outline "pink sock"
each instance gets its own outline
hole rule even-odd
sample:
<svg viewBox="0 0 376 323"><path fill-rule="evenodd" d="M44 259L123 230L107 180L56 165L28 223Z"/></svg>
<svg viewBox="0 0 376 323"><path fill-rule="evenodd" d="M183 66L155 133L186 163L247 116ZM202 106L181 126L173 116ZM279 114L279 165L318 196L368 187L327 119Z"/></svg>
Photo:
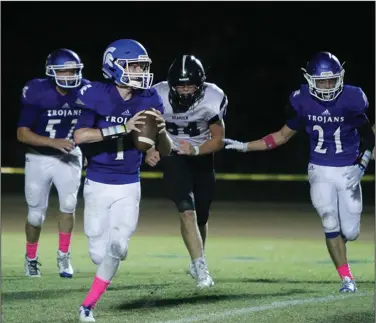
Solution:
<svg viewBox="0 0 376 323"><path fill-rule="evenodd" d="M350 278L352 280L354 279L350 269L349 264L345 264L337 268L338 273L342 280L345 276L346 276Z"/></svg>
<svg viewBox="0 0 376 323"><path fill-rule="evenodd" d="M32 243L26 242L26 256L30 259L35 259L37 254L38 242L34 243Z"/></svg>
<svg viewBox="0 0 376 323"><path fill-rule="evenodd" d="M90 290L89 291L87 296L83 302L82 305L86 307L92 306L90 308L94 308L96 304L102 295L107 289L110 284L110 281L107 281L103 280L97 276L95 276L93 283Z"/></svg>
<svg viewBox="0 0 376 323"><path fill-rule="evenodd" d="M59 250L64 253L67 253L69 250L71 239L71 233L67 233L59 232Z"/></svg>

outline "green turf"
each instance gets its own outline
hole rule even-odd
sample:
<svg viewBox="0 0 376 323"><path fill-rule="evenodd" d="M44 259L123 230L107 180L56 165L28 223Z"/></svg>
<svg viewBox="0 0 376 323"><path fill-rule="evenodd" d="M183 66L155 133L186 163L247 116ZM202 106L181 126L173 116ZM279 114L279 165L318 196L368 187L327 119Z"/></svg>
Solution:
<svg viewBox="0 0 376 323"><path fill-rule="evenodd" d="M111 286L98 305L95 312L97 322L109 323L122 322L146 323L165 322L205 322L306 323L342 323L374 322L372 296L374 284L373 260L374 248L372 242L360 241L348 245L349 253L354 262L351 268L357 279L360 292L368 295L350 296L340 300L326 300L320 303L309 303L272 309L262 309L258 306L268 306L274 302L308 299L339 295L340 283L336 272L328 257L323 240L253 239L226 237L210 237L207 253L210 270L217 284L211 290L195 292L193 280L185 274L189 261L187 254L180 237L135 236L131 241L128 259L122 263L120 269ZM75 233L72 246L72 258L76 273L73 280L62 279L57 275L56 256L57 234L43 233L41 237L39 253L43 278L37 279L23 278L24 235L20 233L4 233L2 239L3 283L3 301L4 323L18 322L76 322L79 305L91 284L96 268L88 258L86 237ZM246 309L244 313L239 313L239 309Z"/></svg>

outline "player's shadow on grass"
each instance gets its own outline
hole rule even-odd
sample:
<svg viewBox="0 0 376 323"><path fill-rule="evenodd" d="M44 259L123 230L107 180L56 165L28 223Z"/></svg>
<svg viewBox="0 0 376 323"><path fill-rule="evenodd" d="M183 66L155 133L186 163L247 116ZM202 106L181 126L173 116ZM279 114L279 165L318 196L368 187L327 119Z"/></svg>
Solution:
<svg viewBox="0 0 376 323"><path fill-rule="evenodd" d="M275 284L279 284L283 283L292 284L336 284L340 283L340 280L306 280L299 280L277 279L268 279L246 278L239 279L233 278L226 278L224 279L217 279L217 282L226 283L259 283L268 284L266 283ZM368 281L356 280L357 285L358 284L374 284L374 282L372 281Z"/></svg>
<svg viewBox="0 0 376 323"><path fill-rule="evenodd" d="M88 291L89 286L84 288L58 289L45 289L29 291L25 291L3 292L2 295L3 300L6 302L31 299L39 300L57 298L65 297L73 292L79 292L85 295ZM164 288L173 284L173 282L169 283L157 284L142 284L128 285L114 286L110 286L109 291L125 291L140 290L149 291L151 295L161 288Z"/></svg>
<svg viewBox="0 0 376 323"><path fill-rule="evenodd" d="M304 294L308 292L300 289L294 289L288 291L275 293L255 294L250 293L238 294L224 294L206 295L208 294L196 295L198 294L189 297L156 299L150 298L144 298L137 300L129 302L124 303L113 307L113 308L121 311L125 310L129 310L145 308L149 308L171 307L179 305L194 304L198 303L201 304L206 304L229 300L233 301L236 300L253 300L268 297L280 297L293 295Z"/></svg>

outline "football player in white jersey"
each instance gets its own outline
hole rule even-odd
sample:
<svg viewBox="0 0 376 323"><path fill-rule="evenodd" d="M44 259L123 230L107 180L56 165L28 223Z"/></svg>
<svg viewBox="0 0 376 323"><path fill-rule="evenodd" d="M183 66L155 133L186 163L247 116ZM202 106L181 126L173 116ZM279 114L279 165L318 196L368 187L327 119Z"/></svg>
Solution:
<svg viewBox="0 0 376 323"><path fill-rule="evenodd" d="M192 55L183 55L172 63L168 72L168 81L157 83L154 87L162 98L165 109L164 117L166 122L166 128L173 142L173 152L162 160L164 179L170 199L174 202L180 214L181 232L185 244L191 257L191 263L189 267L189 273L196 281L198 289L213 286L214 282L209 273L204 253L207 236L209 211L214 196L215 178L213 154L223 148L224 144L225 129L223 120L228 103L227 98L223 91L213 83L205 82L206 76L205 71L200 61ZM145 162L151 166L155 166L160 160L160 153L152 148L146 153Z"/></svg>

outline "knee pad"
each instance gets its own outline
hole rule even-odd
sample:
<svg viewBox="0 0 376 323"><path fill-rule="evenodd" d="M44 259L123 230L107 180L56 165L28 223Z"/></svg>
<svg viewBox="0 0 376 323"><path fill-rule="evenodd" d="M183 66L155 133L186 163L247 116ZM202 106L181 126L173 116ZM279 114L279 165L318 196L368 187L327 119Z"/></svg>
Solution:
<svg viewBox="0 0 376 323"><path fill-rule="evenodd" d="M333 212L325 212L327 213L323 213L321 217L322 221L322 224L325 232L328 233L334 232L338 232L340 231L340 227L337 213Z"/></svg>
<svg viewBox="0 0 376 323"><path fill-rule="evenodd" d="M343 236L345 240L351 241L355 241L359 236L360 232L360 230L359 226L344 227L344 225L341 230Z"/></svg>
<svg viewBox="0 0 376 323"><path fill-rule="evenodd" d="M68 194L64 199L60 201L60 211L64 213L73 214L75 210L77 202L77 195L75 194Z"/></svg>
<svg viewBox="0 0 376 323"><path fill-rule="evenodd" d="M128 246L129 240L134 231L135 230L127 227L120 230L120 229L116 227L111 230L110 235L110 239L108 247L108 255L116 259L123 260L125 260L127 255L128 250Z"/></svg>
<svg viewBox="0 0 376 323"><path fill-rule="evenodd" d="M93 251L89 250L89 254L92 261L95 265L100 265L102 262L104 258L104 254L101 254L96 251Z"/></svg>
<svg viewBox="0 0 376 323"><path fill-rule="evenodd" d="M121 239L119 240L114 240L110 241L108 252L108 255L112 257L113 258L118 259L122 261L125 260L128 252L128 241L125 239Z"/></svg>
<svg viewBox="0 0 376 323"><path fill-rule="evenodd" d="M29 207L29 209L27 219L28 223L35 227L41 227L45 219L45 217L46 209L42 209L32 208Z"/></svg>
<svg viewBox="0 0 376 323"><path fill-rule="evenodd" d="M187 211L194 211L195 209L195 204L192 196L188 198L177 201L174 201L179 212L179 213L183 213Z"/></svg>

